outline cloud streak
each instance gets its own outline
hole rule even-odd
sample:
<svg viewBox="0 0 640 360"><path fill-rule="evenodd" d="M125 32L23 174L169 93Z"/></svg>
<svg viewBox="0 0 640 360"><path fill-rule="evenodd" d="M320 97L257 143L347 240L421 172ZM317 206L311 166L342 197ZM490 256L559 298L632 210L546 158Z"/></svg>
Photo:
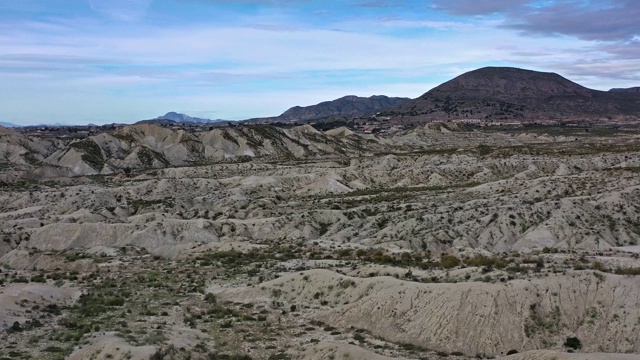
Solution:
<svg viewBox="0 0 640 360"><path fill-rule="evenodd" d="M492 0L434 0L433 4L437 9L457 15L504 15L504 27L521 31L523 34L555 36L560 35L572 36L583 40L610 41L629 41L640 34L640 2L633 0L587 0L583 1L569 0L555 0L544 2L528 0L514 0L510 1Z"/></svg>

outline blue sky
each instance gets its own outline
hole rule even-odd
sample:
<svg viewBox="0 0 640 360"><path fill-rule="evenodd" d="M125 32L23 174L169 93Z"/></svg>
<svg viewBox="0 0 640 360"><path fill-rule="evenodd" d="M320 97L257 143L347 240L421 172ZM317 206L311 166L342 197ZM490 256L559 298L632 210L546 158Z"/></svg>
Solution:
<svg viewBox="0 0 640 360"><path fill-rule="evenodd" d="M443 82L466 71L485 66L512 66L558 73L584 85L598 89L640 86L640 2L635 0L569 0L565 1L493 0L357 0L335 1L249 0L229 1L207 0L0 0L0 120L19 124L132 122L176 111L199 117L233 119L278 115L293 105L309 105L347 95L378 95L416 97Z"/></svg>

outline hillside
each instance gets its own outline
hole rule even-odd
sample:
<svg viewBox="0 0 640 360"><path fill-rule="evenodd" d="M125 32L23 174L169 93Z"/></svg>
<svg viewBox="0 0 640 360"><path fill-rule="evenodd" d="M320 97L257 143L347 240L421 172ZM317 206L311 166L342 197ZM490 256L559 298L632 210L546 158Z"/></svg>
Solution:
<svg viewBox="0 0 640 360"><path fill-rule="evenodd" d="M26 159L35 159L32 166L48 165L60 169L66 169L70 176L104 174L111 174L120 169L146 169L194 165L221 162L235 162L253 158L292 159L341 156L347 149L358 153L369 140L359 136L336 136L320 132L308 125L286 129L282 129L266 125L251 125L235 127L223 127L208 131L191 133L183 130L176 130L165 128L152 124L138 124L129 126L112 133L103 133L65 144L58 141L53 147L49 141L26 137L6 129L6 135L0 131L0 139L7 138L7 146L0 146L0 162L29 165ZM381 149L374 146L370 150Z"/></svg>
<svg viewBox="0 0 640 360"><path fill-rule="evenodd" d="M70 137L36 131L0 129L0 335L11 345L11 358L78 359L238 359L469 360L481 358L512 359L634 359L640 354L640 277L640 133L637 127L543 127L476 129L437 122L411 129L373 135L339 128L321 132L309 125L280 128L267 125L247 125L207 130L191 127L180 130L147 124ZM0 348L0 359L9 353Z"/></svg>
<svg viewBox="0 0 640 360"><path fill-rule="evenodd" d="M60 148L64 147L64 142L57 139L40 139L27 137L13 129L0 126L0 167L9 165L18 168L27 168L41 165L45 158L53 152Z"/></svg>
<svg viewBox="0 0 640 360"><path fill-rule="evenodd" d="M433 89L416 99L400 105L391 110L389 114L407 120L429 121L459 119L478 119L498 121L509 120L526 121L540 119L570 120L575 119L593 119L619 117L640 118L640 97L633 93L619 92L606 92L589 89L573 82L557 74L503 67L486 67L463 74Z"/></svg>
<svg viewBox="0 0 640 360"><path fill-rule="evenodd" d="M290 108L281 115L276 117L260 118L247 120L247 122L256 123L269 123L282 122L286 123L299 122L308 122L321 120L336 116L343 116L349 118L361 117L374 114L378 112L386 110L411 100L407 98L402 98L382 96L361 97L353 96L347 96L331 101L326 101L315 105L303 107L297 106Z"/></svg>

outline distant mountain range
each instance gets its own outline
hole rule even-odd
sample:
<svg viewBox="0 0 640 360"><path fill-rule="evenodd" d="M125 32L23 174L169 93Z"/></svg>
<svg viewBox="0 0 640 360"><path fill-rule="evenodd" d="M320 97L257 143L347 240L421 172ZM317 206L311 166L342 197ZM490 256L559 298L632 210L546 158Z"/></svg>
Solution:
<svg viewBox="0 0 640 360"><path fill-rule="evenodd" d="M428 122L462 118L490 120L508 120L525 121L541 119L599 119L605 117L631 117L640 118L640 95L631 91L612 91L608 92L589 89L573 82L557 74L505 67L486 67L463 74L431 90L415 100L408 101L389 110L387 114L406 121Z"/></svg>
<svg viewBox="0 0 640 360"><path fill-rule="evenodd" d="M508 67L485 67L461 75L438 86L416 99L382 96L360 97L351 95L309 106L294 106L278 116L248 119L240 123L307 123L340 117L346 120L380 114L391 118L392 122L414 123L460 119L476 119L492 121L511 120L515 121L620 118L640 119L640 87L624 88L614 88L608 91L600 91L587 88L556 74ZM216 124L223 127L228 120L199 118L175 112L169 112L154 119L144 120L136 123L169 124L175 123L192 124ZM0 122L1 127L19 127L20 125ZM48 126L69 126L60 124Z"/></svg>
<svg viewBox="0 0 640 360"><path fill-rule="evenodd" d="M276 122L291 123L298 122L303 123L327 119L336 116L343 116L349 118L368 116L406 102L410 100L409 98L404 98L381 96L361 97L350 95L331 101L326 101L315 105L303 107L296 106L289 109L279 116L263 118L257 118L246 120L243 122L256 123L272 123Z"/></svg>
<svg viewBox="0 0 640 360"><path fill-rule="evenodd" d="M7 122L0 122L0 126L7 127L63 127L84 126L96 126L92 124L84 125L73 125L58 123L51 123L47 124L43 123L32 125L20 125Z"/></svg>
<svg viewBox="0 0 640 360"><path fill-rule="evenodd" d="M217 123L229 121L227 120L218 119L214 120L194 117L184 114L175 112L169 112L164 115L153 119L141 121L137 123L162 123L167 120L178 123L193 124L212 124Z"/></svg>
<svg viewBox="0 0 640 360"><path fill-rule="evenodd" d="M629 88L614 88L608 91L613 92L617 92L636 93L640 93L640 87L633 87Z"/></svg>

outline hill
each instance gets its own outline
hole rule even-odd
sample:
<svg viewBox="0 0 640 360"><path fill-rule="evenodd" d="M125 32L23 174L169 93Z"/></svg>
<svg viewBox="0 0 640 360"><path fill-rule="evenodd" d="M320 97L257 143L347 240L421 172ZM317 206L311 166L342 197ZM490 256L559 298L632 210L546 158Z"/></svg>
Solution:
<svg viewBox="0 0 640 360"><path fill-rule="evenodd" d="M208 131L192 133L181 130L168 129L152 124L138 124L125 127L113 133L103 133L66 144L48 152L41 151L44 155L44 162L59 169L67 169L73 176L82 175L111 174L120 169L146 169L203 164L216 162L248 160L255 157L268 157L272 159L292 159L312 157L335 156L350 150L357 152L368 141L364 138L327 135L307 125L286 129L282 129L266 125L253 125L218 128ZM15 153L30 153L23 146L12 152L8 159L16 157ZM22 136L22 143L30 140Z"/></svg>
<svg viewBox="0 0 640 360"><path fill-rule="evenodd" d="M266 123L283 122L287 123L298 122L307 122L323 120L336 116L344 116L348 118L355 118L374 114L377 112L384 111L393 107L409 101L410 99L404 98L381 96L361 97L349 95L335 100L322 102L318 104L304 107L296 106L289 109L279 116L275 117L248 119L246 122L255 123Z"/></svg>
<svg viewBox="0 0 640 360"><path fill-rule="evenodd" d="M299 359L318 360L503 359L576 359L637 359L640 352L640 222L640 145L636 126L608 126L536 126L517 128L471 129L457 124L432 122L416 128L370 134L342 127L320 132L309 124L299 126L241 125L207 129L212 126L161 127L154 125L110 126L89 131L0 128L0 332L11 348L10 358L126 359Z"/></svg>
<svg viewBox="0 0 640 360"><path fill-rule="evenodd" d="M640 117L640 97L633 93L596 91L582 86L554 73L549 73L505 67L486 67L463 74L431 90L418 98L395 107L389 114L404 119L423 121L447 120L464 118L494 121L511 120L525 121L541 119L570 120L577 119L593 119L623 117Z"/></svg>

